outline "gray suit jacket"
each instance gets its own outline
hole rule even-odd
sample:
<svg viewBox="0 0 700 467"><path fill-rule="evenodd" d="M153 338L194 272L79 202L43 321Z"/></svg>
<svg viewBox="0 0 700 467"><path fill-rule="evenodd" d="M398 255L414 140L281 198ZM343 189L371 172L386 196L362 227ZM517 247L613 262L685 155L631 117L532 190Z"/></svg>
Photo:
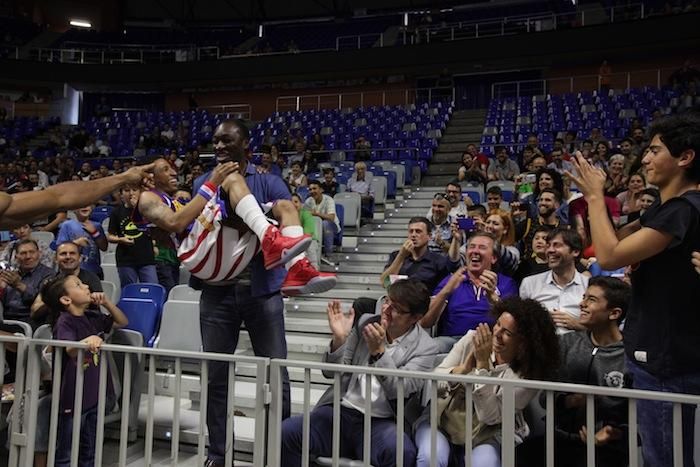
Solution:
<svg viewBox="0 0 700 467"><path fill-rule="evenodd" d="M372 366L377 368L398 369L420 372L432 372L434 365L435 357L438 353L438 347L428 333L417 323L402 340L391 355L386 354L372 365L367 364L370 356L369 350L361 333L362 327L372 315L367 313L361 317L357 325L353 328L344 345L332 353L327 352L324 358L325 362L359 366ZM387 398L395 411L396 405L398 378L390 376L381 376L377 378L381 385ZM407 399L421 391L423 387L423 381L409 378L403 378L404 396ZM333 390L331 386L318 401L317 406L333 404ZM347 391L352 377L351 373L346 373L341 376L341 398ZM333 372L324 372L324 376L332 378Z"/></svg>

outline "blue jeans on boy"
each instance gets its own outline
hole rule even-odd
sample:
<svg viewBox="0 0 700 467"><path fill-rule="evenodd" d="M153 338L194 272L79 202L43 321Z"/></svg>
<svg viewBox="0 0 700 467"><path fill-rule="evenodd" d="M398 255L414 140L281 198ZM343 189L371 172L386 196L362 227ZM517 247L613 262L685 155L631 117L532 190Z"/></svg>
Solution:
<svg viewBox="0 0 700 467"><path fill-rule="evenodd" d="M673 463L673 404L669 402L661 402L645 400L638 400L637 406L639 433L641 438L644 461L644 465L648 467L671 467ZM630 359L626 359L626 370L632 377L633 389L700 395L700 372L695 372L664 379L660 379L648 372ZM683 466L688 467L693 467L694 443L695 406L682 405L682 416Z"/></svg>
<svg viewBox="0 0 700 467"><path fill-rule="evenodd" d="M323 220L323 227L322 238L324 249L323 254L327 256L333 252L333 246L335 237L338 231L338 228L334 221Z"/></svg>
<svg viewBox="0 0 700 467"><path fill-rule="evenodd" d="M255 355L272 358L287 358L287 349L284 322L284 306L280 292L260 297L252 297L250 285L226 285L216 286L203 284L200 305L200 322L203 350L209 352L233 354L236 350L241 324L245 323ZM228 362L209 361L207 418L209 445L208 458L217 462L224 462L226 449L226 415L228 383ZM289 378L285 369L283 388L283 419L290 416L290 399Z"/></svg>
<svg viewBox="0 0 700 467"><path fill-rule="evenodd" d="M126 285L134 283L158 283L158 275L155 265L143 265L141 266L118 266L118 272L122 289Z"/></svg>
<svg viewBox="0 0 700 467"><path fill-rule="evenodd" d="M80 432L79 452L78 463L78 467L94 467L97 420L97 407L94 407L82 413ZM73 423L73 414L60 414L58 425L57 448L55 462L55 467L66 467L70 466Z"/></svg>

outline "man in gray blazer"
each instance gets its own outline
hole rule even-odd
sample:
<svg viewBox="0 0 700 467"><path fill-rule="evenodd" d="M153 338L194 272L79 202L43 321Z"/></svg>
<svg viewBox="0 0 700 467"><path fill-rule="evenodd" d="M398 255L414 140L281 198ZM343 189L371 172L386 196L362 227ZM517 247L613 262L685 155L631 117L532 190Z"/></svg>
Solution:
<svg viewBox="0 0 700 467"><path fill-rule="evenodd" d="M365 314L354 324L354 312L343 313L337 300L329 302L327 309L329 325L333 336L324 361L339 364L426 372L431 371L438 349L432 338L419 324L430 303L430 294L423 283L411 279L398 281L388 288L388 298L382 307L381 315ZM371 377L371 464L376 467L396 466L396 420L397 386L402 383L406 399L419 394L423 386L423 381L409 378L400 379L389 376L373 376L346 373L341 376L340 439L340 455L359 460L363 452L363 424L366 396L366 378ZM310 414L310 456L331 456L333 424L333 391L329 387ZM301 463L302 431L303 416L299 415L285 420L282 425L282 467L298 467ZM404 433L404 466L412 466L415 462L416 450L409 434ZM326 377L334 377L330 372Z"/></svg>

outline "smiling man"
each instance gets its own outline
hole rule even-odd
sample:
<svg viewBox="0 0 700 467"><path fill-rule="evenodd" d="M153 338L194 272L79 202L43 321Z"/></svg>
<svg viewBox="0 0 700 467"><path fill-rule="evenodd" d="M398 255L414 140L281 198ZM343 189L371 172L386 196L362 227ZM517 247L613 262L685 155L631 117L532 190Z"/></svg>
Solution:
<svg viewBox="0 0 700 467"><path fill-rule="evenodd" d="M421 321L421 325L426 329L438 324L438 335L436 339L441 353L449 352L453 345L470 330L485 322L493 324L494 320L489 314L490 305L501 298L517 295L517 284L510 278L492 270L497 261L496 240L492 234L485 232L477 232L468 240L466 250L467 264L451 275L444 278L436 288L428 311Z"/></svg>
<svg viewBox="0 0 700 467"><path fill-rule="evenodd" d="M523 281L520 287L520 298L530 298L538 301L549 310L560 334L583 329L579 321L580 311L579 303L588 285L588 279L576 270L575 264L579 257L582 250L582 240L578 233L570 229L556 228L548 235L546 254L549 271L527 277Z"/></svg>

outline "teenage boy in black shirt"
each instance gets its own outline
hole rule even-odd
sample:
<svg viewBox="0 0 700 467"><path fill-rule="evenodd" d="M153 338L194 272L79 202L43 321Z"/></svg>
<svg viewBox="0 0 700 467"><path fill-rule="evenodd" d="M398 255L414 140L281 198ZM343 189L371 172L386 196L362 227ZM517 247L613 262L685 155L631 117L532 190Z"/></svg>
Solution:
<svg viewBox="0 0 700 467"><path fill-rule="evenodd" d="M693 251L700 249L700 193L697 189L700 175L700 115L694 111L658 119L650 129L651 142L642 162L646 170L647 181L659 188L660 197L640 218L615 232L606 212L603 191L606 176L603 171L592 167L583 157L577 156L575 163L578 174L571 179L582 191L588 204L592 239L600 266L608 270L632 265L632 298L624 333L627 372L631 375L633 386L638 389L694 394L700 394L700 347L696 344L700 331L700 316L696 307L700 300L700 279L689 259ZM645 465L670 466L673 461L673 427L672 404L638 400L638 419ZM683 465L693 466L695 406L683 406Z"/></svg>
<svg viewBox="0 0 700 467"><path fill-rule="evenodd" d="M123 203L114 209L110 216L108 235L108 242L117 244L116 253L116 264L122 288L130 283L158 283L158 279L154 256L153 243L148 230L139 230L133 220L133 212L141 192L138 186L128 185L121 188L120 192Z"/></svg>

